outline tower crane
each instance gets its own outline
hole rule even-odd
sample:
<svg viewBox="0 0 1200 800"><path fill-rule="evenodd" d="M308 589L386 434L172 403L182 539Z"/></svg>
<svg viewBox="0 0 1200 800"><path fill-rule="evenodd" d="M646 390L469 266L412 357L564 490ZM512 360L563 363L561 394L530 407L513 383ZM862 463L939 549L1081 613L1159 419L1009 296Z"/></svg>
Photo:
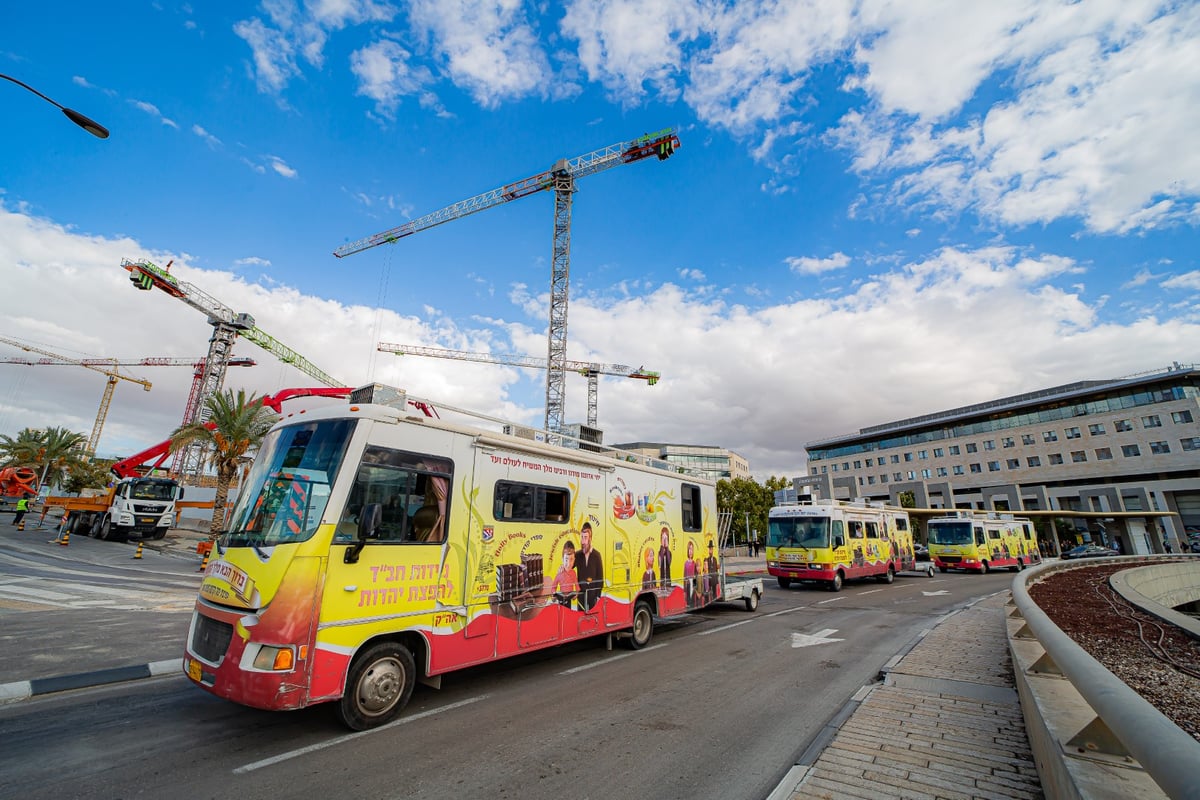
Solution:
<svg viewBox="0 0 1200 800"><path fill-rule="evenodd" d="M120 265L129 272L129 280L137 289L149 291L156 288L184 302L207 316L213 330L200 387L195 399L194 416L184 422L206 422L208 417L206 399L222 389L233 343L239 335L251 341L283 362L290 365L328 387L341 387L345 385L318 368L302 356L256 326L254 318L246 313L237 313L220 301L192 284L180 281L169 273L171 261L163 269L147 260L133 261L124 258ZM203 445L196 444L184 449L177 465L180 475L199 475L203 461Z"/></svg>
<svg viewBox="0 0 1200 800"><path fill-rule="evenodd" d="M545 429L552 434L561 433L565 400L566 347L570 246L570 222L572 199L578 179L615 167L655 156L661 161L668 158L681 143L672 127L616 144L569 159L560 159L549 170L459 202L404 224L344 245L333 251L338 258L357 253L489 208L543 191L553 191L555 196L553 246L552 250L545 422Z"/></svg>
<svg viewBox="0 0 1200 800"><path fill-rule="evenodd" d="M546 370L550 367L548 361L537 357L470 352L423 346L388 343L379 343L376 350L401 355L413 355ZM587 426L595 428L597 424L598 375L610 375L645 380L649 386L655 385L661 377L659 372L646 370L642 367L634 368L624 365L564 360L564 369L581 374L588 379L588 399Z"/></svg>
<svg viewBox="0 0 1200 800"><path fill-rule="evenodd" d="M117 362L113 359L95 359L106 366L101 366L97 363L89 363L30 345L22 342L4 337L0 337L0 341L28 352L32 352L55 359L61 363L81 366L103 374L107 377L107 382L86 448L89 455L94 455L117 381L124 380L142 385L145 391L150 391L152 385L150 381L125 375L117 371Z"/></svg>

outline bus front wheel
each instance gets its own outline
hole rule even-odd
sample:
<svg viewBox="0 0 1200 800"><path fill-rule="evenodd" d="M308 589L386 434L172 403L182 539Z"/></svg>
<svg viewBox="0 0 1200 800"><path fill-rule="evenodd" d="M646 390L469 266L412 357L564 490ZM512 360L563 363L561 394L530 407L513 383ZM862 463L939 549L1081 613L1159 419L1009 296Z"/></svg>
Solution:
<svg viewBox="0 0 1200 800"><path fill-rule="evenodd" d="M844 584L843 574L840 571L836 572L834 577L828 584L829 590L833 592L840 592Z"/></svg>
<svg viewBox="0 0 1200 800"><path fill-rule="evenodd" d="M894 581L895 573L893 567L889 565L886 574L876 576L877 581L888 584L892 584Z"/></svg>
<svg viewBox="0 0 1200 800"><path fill-rule="evenodd" d="M413 691L415 680L415 663L411 652L404 646L394 642L382 642L368 649L355 659L348 676L345 693L338 704L338 717L349 729L360 731L379 726L393 719L406 705Z"/></svg>
<svg viewBox="0 0 1200 800"><path fill-rule="evenodd" d="M777 577L778 584L781 589L788 589L791 584L791 579L784 577Z"/></svg>
<svg viewBox="0 0 1200 800"><path fill-rule="evenodd" d="M989 565L987 561L981 561L981 573L986 575L989 571Z"/></svg>

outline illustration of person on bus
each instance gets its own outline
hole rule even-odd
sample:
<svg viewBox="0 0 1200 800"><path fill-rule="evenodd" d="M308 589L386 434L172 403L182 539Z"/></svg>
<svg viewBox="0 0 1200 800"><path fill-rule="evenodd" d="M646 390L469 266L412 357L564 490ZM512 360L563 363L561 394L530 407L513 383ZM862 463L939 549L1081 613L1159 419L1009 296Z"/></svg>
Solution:
<svg viewBox="0 0 1200 800"><path fill-rule="evenodd" d="M665 524L661 530L661 544L658 553L659 586L664 589L670 589L671 585L671 565L672 555L670 547L670 530Z"/></svg>
<svg viewBox="0 0 1200 800"><path fill-rule="evenodd" d="M645 570L643 574L642 585L642 589L654 589L657 584L654 568L654 552L652 548L648 547L644 551L644 560Z"/></svg>
<svg viewBox="0 0 1200 800"><path fill-rule="evenodd" d="M683 570L685 594L688 607L693 607L698 603L699 597L697 574L697 564L695 558L695 542L689 539L687 546L687 557L685 561Z"/></svg>
<svg viewBox="0 0 1200 800"><path fill-rule="evenodd" d="M580 591L575 563L575 545L569 540L564 543L561 564L551 586L551 591L555 600L560 604L568 608L572 607L578 598Z"/></svg>
<svg viewBox="0 0 1200 800"><path fill-rule="evenodd" d="M592 548L592 526L590 521L584 521L580 533L580 548L576 553L575 562L581 594L581 611L591 611L599 601L603 586L603 566L601 555Z"/></svg>

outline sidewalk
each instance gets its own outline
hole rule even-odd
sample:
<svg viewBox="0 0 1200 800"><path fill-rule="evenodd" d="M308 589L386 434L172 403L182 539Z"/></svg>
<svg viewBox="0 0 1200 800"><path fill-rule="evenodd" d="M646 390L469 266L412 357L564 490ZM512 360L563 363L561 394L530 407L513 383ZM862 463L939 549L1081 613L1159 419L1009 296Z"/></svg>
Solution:
<svg viewBox="0 0 1200 800"><path fill-rule="evenodd" d="M806 800L810 798L1040 798L1044 796L1028 740L1012 674L1004 621L1008 591L991 596L944 618L910 650L885 667L884 683L863 689L808 750L768 800Z"/></svg>

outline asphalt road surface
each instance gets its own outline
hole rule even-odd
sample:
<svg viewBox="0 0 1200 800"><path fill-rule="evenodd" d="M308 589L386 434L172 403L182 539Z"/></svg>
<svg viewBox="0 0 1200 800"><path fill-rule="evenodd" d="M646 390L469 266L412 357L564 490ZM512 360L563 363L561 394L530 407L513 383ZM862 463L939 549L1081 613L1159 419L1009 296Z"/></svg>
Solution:
<svg viewBox="0 0 1200 800"><path fill-rule="evenodd" d="M839 593L796 587L781 591L771 579L757 613L722 604L657 627L650 647L638 652L606 649L603 637L451 674L437 691L419 685L401 719L380 729L351 735L337 723L330 708L319 706L296 712L260 712L219 700L176 675L46 696L0 706L0 797L199 798L311 796L586 800L626 796L662 798L765 798L821 729L861 686L873 682L883 665L947 612L985 595L1009 588L1011 575L953 575L899 577L894 584L852 583ZM114 555L109 565L91 563L78 580L101 587L107 569L127 592L176 595L186 575L129 577L129 545L87 541ZM65 564L8 562L0 566L0 583L13 584L25 570L50 570L70 584ZM142 611L69 607L45 617L47 629L64 614L137 615ZM182 615L173 608L159 616L177 627ZM21 615L0 616L6 629Z"/></svg>

